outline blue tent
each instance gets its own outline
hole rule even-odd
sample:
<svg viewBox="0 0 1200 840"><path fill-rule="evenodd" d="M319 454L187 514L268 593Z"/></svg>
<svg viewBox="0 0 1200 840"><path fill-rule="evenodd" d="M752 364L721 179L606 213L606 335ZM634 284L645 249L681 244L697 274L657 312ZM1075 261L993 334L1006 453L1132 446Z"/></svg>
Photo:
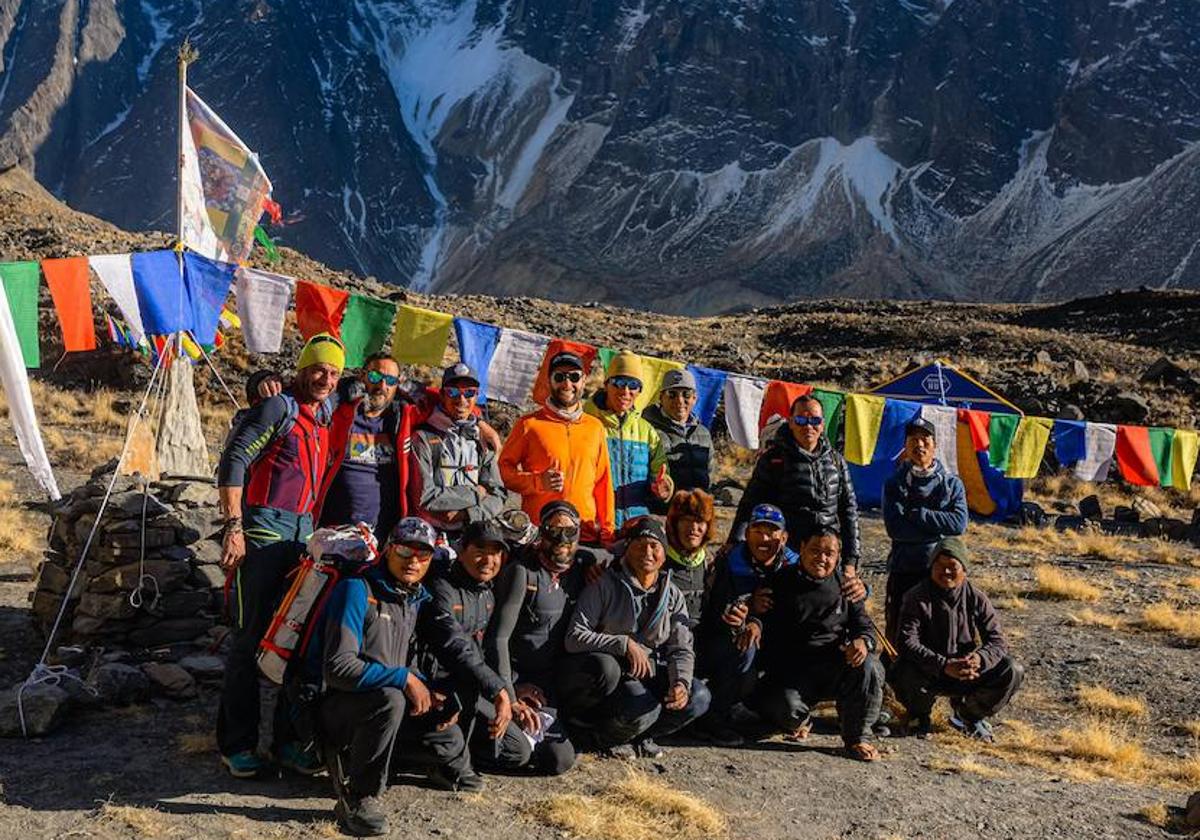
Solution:
<svg viewBox="0 0 1200 840"><path fill-rule="evenodd" d="M894 471L904 445L905 428L920 410L920 404L944 405L1007 414L1023 414L1020 410L1001 396L941 359L911 370L873 389L870 393L890 398L886 406L872 464L865 466L849 465L859 504L864 507L877 507L881 504L883 483ZM968 501L973 511L996 519L1003 519L1019 510L1023 491L1023 482L1006 478L1002 472L989 465L987 452L975 453L978 469L963 463L960 453L960 473L968 492ZM967 431L960 425L960 436Z"/></svg>

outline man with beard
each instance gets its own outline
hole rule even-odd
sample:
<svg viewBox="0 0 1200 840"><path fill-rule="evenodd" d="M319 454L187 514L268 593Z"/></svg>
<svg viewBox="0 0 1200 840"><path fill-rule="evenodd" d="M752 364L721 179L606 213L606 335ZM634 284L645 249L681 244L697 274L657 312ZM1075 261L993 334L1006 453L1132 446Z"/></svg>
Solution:
<svg viewBox="0 0 1200 840"><path fill-rule="evenodd" d="M218 487L223 520L221 568L232 578L231 611L234 621L217 721L217 737L223 765L237 778L253 778L265 768L257 752L260 705L256 650L287 584L287 576L296 564L313 529L313 513L325 475L330 434L326 400L333 393L345 362L342 342L325 332L310 338L299 356L295 378L287 389L249 409L225 442L218 469ZM305 774L320 772L319 761L295 741L282 696L275 712L274 751L279 764Z"/></svg>
<svg viewBox="0 0 1200 840"><path fill-rule="evenodd" d="M522 508L531 519L538 519L542 510L549 502L568 501L578 511L581 522L580 542L587 544L607 543L612 540L614 528L614 499L604 427L599 420L584 413L581 401L585 374L582 360L572 352L560 352L549 363L550 395L542 408L518 419L500 454L499 465L504 485L522 497Z"/></svg>
<svg viewBox="0 0 1200 840"><path fill-rule="evenodd" d="M580 516L568 501L549 502L542 510L538 539L505 567L496 584L496 610L484 642L488 664L505 680L516 699L514 717L535 741L531 763L534 768L551 776L564 773L575 764L576 753L559 717L554 674L563 657L563 645L572 611L584 584L583 568L591 556L579 551ZM526 722L533 723L534 729L526 728Z"/></svg>

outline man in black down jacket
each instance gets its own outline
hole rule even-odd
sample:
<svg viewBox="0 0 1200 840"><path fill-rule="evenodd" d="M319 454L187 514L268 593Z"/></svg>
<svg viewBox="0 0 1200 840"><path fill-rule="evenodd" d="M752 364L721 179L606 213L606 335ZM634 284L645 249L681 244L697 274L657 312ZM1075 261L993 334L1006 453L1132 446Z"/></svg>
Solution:
<svg viewBox="0 0 1200 840"><path fill-rule="evenodd" d="M697 489L708 490L710 485L710 464L713 446L710 432L699 420L693 412L697 399L696 381L692 373L686 370L670 370L665 374L659 393L658 404L646 409L643 416L659 433L668 457L668 469L676 491ZM655 508L655 512L665 512L666 504L660 502Z"/></svg>
<svg viewBox="0 0 1200 840"><path fill-rule="evenodd" d="M1023 669L1009 655L998 617L986 594L968 582L965 566L969 554L961 539L954 537L943 540L936 550L929 578L906 593L901 611L898 645L900 657L892 676L892 684L919 736L929 734L930 713L938 695L950 696L953 710L951 725L972 737L991 742L992 732L987 720L1007 705L1023 681Z"/></svg>
<svg viewBox="0 0 1200 840"><path fill-rule="evenodd" d="M823 408L821 403L809 394L797 398L792 404L787 425L782 427L760 455L740 503L730 533L731 541L759 503L769 503L781 509L786 519L790 547L797 550L816 522L836 522L841 542L841 560L844 591L850 600L856 602L866 597L866 588L857 575L860 547L857 504L847 465L843 457L834 450L823 433Z"/></svg>

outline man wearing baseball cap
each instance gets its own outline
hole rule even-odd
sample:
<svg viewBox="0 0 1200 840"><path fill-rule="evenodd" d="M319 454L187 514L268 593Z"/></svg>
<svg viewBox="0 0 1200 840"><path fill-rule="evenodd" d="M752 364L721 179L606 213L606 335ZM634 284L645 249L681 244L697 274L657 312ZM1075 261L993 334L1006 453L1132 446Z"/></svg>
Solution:
<svg viewBox="0 0 1200 840"><path fill-rule="evenodd" d="M346 357L340 340L322 332L309 339L299 356L295 378L287 389L247 410L227 438L218 466L218 488L223 519L221 567L232 581L230 610L234 620L217 720L217 739L223 765L237 778L255 777L266 767L257 752L260 703L256 655L258 646L313 527L313 514L327 465L330 419L325 402L335 389ZM305 774L320 772L319 760L297 743L282 696L276 708L273 752L281 765Z"/></svg>
<svg viewBox="0 0 1200 840"><path fill-rule="evenodd" d="M479 395L480 381L467 364L458 362L446 367L442 377L439 405L417 430L412 439L408 488L409 510L449 534L460 534L467 524L493 519L504 509L507 495L494 452L481 441L476 405Z"/></svg>
<svg viewBox="0 0 1200 840"><path fill-rule="evenodd" d="M710 432L693 412L697 399L697 387L693 373L686 368L681 370L670 370L664 375L658 397L658 404L647 408L643 416L655 428L663 442L668 461L668 470L676 491L697 489L708 491L710 484L710 465L713 445ZM657 503L651 506L655 508L662 506Z"/></svg>
<svg viewBox="0 0 1200 840"><path fill-rule="evenodd" d="M934 552L941 539L964 534L968 525L968 507L965 490L961 480L949 472L937 458L936 426L919 415L906 428L905 456L883 487L882 510L885 526L892 543L889 553L885 608L887 639L895 644L901 606L904 595L909 589L927 579Z"/></svg>
<svg viewBox="0 0 1200 840"><path fill-rule="evenodd" d="M620 532L626 546L620 561L608 567L597 580L584 589L574 610L565 643L567 654L559 669L559 695L566 706L572 739L600 750L613 750L631 744L634 752L651 758L663 754L654 739L677 731L707 712L710 698L704 683L693 679L695 660L692 635L683 595L662 570L666 559L666 535L661 523L651 516L632 518Z"/></svg>
<svg viewBox="0 0 1200 840"><path fill-rule="evenodd" d="M748 697L755 687L757 673L755 663L762 642L763 618L772 606L772 581L781 570L799 562L799 555L789 547L789 534L782 510L770 504L760 504L751 509L744 539L725 548L716 558L706 607L698 629L699 672L707 678L713 700L710 712L698 725L697 733L722 746L737 746L743 738L731 725L729 714L734 705Z"/></svg>
<svg viewBox="0 0 1200 840"><path fill-rule="evenodd" d="M961 537L948 537L935 547L931 568L925 579L905 593L900 613L897 646L900 655L891 675L891 683L908 713L910 730L920 737L929 735L931 711L938 695L950 697L952 710L951 725L970 737L986 741L994 740L988 720L1006 706L1023 682L1024 669L1011 658L997 613L984 592L968 581L969 552Z"/></svg>
<svg viewBox="0 0 1200 840"><path fill-rule="evenodd" d="M506 487L522 497L522 508L531 519L539 519L543 508L550 502L569 501L582 519L580 541L586 544L612 541L615 523L613 487L610 476L610 463L604 428L600 420L583 413L582 398L586 373L582 360L575 353L561 352L553 357L548 365L550 394L541 409L521 417L515 424L499 456L499 469Z"/></svg>
<svg viewBox="0 0 1200 840"><path fill-rule="evenodd" d="M487 726L494 736L503 736L511 720L511 705L503 681L485 664L477 646L453 617L436 608L423 584L438 546L438 535L429 524L412 516L398 522L384 549L382 563L362 577L342 579L333 590L322 617L321 636L313 641L322 652L324 691L318 711L326 762L339 796L334 810L340 828L351 835L370 836L387 833L387 819L379 799L388 780L391 763L414 749L433 754L434 766L428 773L430 782L450 790L479 790L483 780L472 770L462 730L453 719L457 711L448 698L435 698L425 678L410 666L417 638L456 679L476 686L483 696L494 698L494 716Z"/></svg>

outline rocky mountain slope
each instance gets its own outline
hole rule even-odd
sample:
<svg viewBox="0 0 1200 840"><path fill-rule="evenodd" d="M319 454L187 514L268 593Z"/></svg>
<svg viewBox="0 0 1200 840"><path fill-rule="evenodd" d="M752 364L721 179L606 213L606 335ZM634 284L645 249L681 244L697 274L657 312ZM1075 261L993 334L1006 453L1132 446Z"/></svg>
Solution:
<svg viewBox="0 0 1200 840"><path fill-rule="evenodd" d="M421 290L529 295L703 314L809 296L1045 300L1143 284L1168 288L1200 288L1200 145L1200 6L1190 0L828 0L799 4L765 0L290 0L243 0L215 5L189 0L0 0L0 164L18 163L67 203L135 230L171 227L175 45L188 33L201 49L192 84L261 155L289 218L279 237L329 264Z"/></svg>

